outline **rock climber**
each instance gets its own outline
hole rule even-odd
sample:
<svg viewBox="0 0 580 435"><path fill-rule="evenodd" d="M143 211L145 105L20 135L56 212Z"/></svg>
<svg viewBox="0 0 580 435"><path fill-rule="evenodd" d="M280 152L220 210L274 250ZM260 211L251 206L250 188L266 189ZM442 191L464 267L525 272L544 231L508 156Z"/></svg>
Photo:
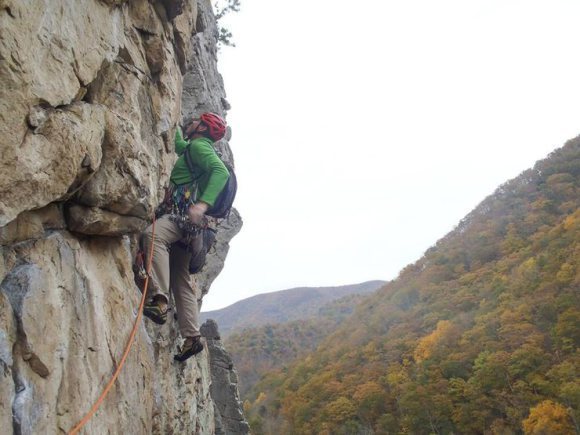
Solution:
<svg viewBox="0 0 580 435"><path fill-rule="evenodd" d="M144 315L157 324L164 324L167 319L169 290L173 291L180 333L185 340L174 360L183 361L203 350L199 328L199 318L197 298L195 290L192 286L188 267L192 252L199 248L203 238L198 228L206 224L205 213L214 203L227 182L229 175L229 171L213 149L213 143L223 138L226 131L226 122L215 113L204 113L200 116L192 118L184 125L183 133L178 127L175 137L175 151L179 156L170 175L170 182L165 201L157 212L158 218L155 225L155 235L154 239L152 225L145 230L141 240L144 251L148 253L152 248L153 252L148 299L144 307ZM186 152L191 158L188 165Z"/></svg>

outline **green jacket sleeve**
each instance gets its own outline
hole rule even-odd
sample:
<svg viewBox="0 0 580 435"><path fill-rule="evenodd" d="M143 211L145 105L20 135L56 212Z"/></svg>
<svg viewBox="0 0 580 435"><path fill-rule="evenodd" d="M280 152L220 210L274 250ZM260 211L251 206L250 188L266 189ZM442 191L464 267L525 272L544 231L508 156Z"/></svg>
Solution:
<svg viewBox="0 0 580 435"><path fill-rule="evenodd" d="M181 155L187 146L188 145L188 141L187 141L183 138L181 130L179 126L178 126L176 130L175 139L175 152L179 155Z"/></svg>
<svg viewBox="0 0 580 435"><path fill-rule="evenodd" d="M223 163L217 155L211 144L208 140L198 139L200 140L193 140L189 149L193 161L204 173L208 174L207 183L199 187L203 188L199 193L198 200L213 206L218 196L226 184L229 177L229 172Z"/></svg>

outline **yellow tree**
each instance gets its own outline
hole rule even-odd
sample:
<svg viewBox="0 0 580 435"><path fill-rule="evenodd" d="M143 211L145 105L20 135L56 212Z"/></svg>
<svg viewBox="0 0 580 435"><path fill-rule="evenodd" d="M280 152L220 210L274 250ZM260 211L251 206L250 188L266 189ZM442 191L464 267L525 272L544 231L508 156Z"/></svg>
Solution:
<svg viewBox="0 0 580 435"><path fill-rule="evenodd" d="M525 434L534 435L555 434L572 434L576 432L571 421L571 418L566 408L560 404L549 400L545 400L530 410L530 414L527 419L523 421L523 427Z"/></svg>
<svg viewBox="0 0 580 435"><path fill-rule="evenodd" d="M440 320L437 324L436 330L420 339L414 353L415 362L420 362L430 358L438 347L446 343L453 334L455 327L449 320Z"/></svg>

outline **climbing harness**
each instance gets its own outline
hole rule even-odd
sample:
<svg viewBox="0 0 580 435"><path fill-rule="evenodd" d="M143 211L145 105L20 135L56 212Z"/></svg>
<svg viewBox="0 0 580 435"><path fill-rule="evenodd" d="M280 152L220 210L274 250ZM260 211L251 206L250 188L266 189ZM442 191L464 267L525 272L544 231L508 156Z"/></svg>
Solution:
<svg viewBox="0 0 580 435"><path fill-rule="evenodd" d="M155 238L155 216L153 216L151 249L149 255L147 266L147 273L142 293L142 296L137 316L130 335L123 355L112 377L93 406L83 418L74 428L69 431L68 435L76 435L80 430L90 419L98 409L118 377L132 346L136 334L137 328L141 320L147 292L149 276L153 257L153 249Z"/></svg>
<svg viewBox="0 0 580 435"><path fill-rule="evenodd" d="M158 218L165 214L186 216L190 206L195 204L197 196L197 186L195 182L193 182L181 185L177 185L171 182L169 184L165 189L165 193L163 201L157 208L155 212L157 218Z"/></svg>

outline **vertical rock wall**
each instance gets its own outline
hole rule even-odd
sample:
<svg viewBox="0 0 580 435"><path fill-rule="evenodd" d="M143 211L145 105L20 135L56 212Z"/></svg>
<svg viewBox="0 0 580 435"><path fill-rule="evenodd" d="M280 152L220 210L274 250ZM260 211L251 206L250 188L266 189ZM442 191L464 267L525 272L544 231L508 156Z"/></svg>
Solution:
<svg viewBox="0 0 580 435"><path fill-rule="evenodd" d="M224 114L228 107L221 78L216 68L216 27L209 0L0 0L0 271L0 424L4 433L65 433L91 408L119 361L136 315L140 295L134 284L131 266L135 235L146 226L174 163L172 137L182 117L208 109ZM215 433L207 350L183 364L172 362L178 337L174 320L159 328L147 322L141 325L127 363L105 402L86 427L86 433ZM200 298L223 266L229 241L242 226L237 212L218 224L220 234L205 271L196 278ZM225 158L231 161L232 155L226 139L217 145Z"/></svg>

